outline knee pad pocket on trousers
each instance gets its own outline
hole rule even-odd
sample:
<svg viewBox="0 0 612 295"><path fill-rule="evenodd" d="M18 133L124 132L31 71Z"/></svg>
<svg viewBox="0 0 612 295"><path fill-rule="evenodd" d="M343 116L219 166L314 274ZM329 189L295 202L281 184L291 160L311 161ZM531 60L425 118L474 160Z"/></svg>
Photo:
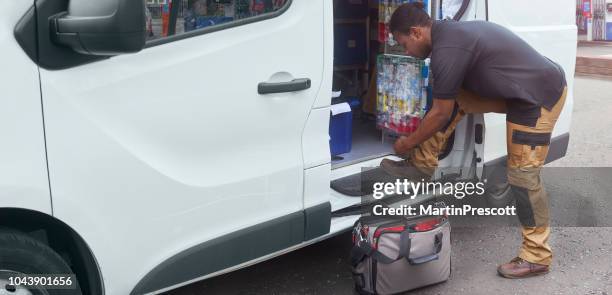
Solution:
<svg viewBox="0 0 612 295"><path fill-rule="evenodd" d="M510 183L511 192L516 201L516 211L520 222L523 226L532 227L536 226L535 218L531 202L530 202L528 189L511 184Z"/></svg>
<svg viewBox="0 0 612 295"><path fill-rule="evenodd" d="M507 168L507 175L508 183L512 185L530 190L534 190L538 189L541 185L541 179L540 174L541 168Z"/></svg>

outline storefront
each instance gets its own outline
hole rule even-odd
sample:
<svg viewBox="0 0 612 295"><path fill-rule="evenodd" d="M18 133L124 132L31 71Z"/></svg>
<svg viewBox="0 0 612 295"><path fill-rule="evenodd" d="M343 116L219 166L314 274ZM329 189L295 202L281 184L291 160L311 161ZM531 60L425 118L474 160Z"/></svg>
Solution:
<svg viewBox="0 0 612 295"><path fill-rule="evenodd" d="M612 0L576 0L576 22L578 30L579 40L596 41L612 41Z"/></svg>

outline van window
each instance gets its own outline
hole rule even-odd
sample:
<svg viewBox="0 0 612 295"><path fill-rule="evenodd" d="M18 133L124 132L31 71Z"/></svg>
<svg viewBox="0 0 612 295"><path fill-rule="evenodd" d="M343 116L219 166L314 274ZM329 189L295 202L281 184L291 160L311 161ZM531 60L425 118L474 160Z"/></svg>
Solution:
<svg viewBox="0 0 612 295"><path fill-rule="evenodd" d="M287 5L290 0L144 0L146 3L146 18L147 40L149 41L193 31L216 26L275 12Z"/></svg>

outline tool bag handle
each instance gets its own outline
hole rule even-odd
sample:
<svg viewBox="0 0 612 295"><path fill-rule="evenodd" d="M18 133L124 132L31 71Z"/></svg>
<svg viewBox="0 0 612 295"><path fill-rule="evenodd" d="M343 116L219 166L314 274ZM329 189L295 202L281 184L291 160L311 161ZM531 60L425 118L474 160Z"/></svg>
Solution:
<svg viewBox="0 0 612 295"><path fill-rule="evenodd" d="M439 254L442 248L443 239L443 232L439 232L434 236L434 240L433 253L431 254L416 258L411 258L410 255L411 241L408 230L401 233L399 255L398 259L405 257L411 265L417 265L426 263L435 260L439 259Z"/></svg>
<svg viewBox="0 0 612 295"><path fill-rule="evenodd" d="M374 248L367 242L360 242L359 240L351 250L350 259L351 265L356 266L366 257L371 257L377 261L384 264L389 264L405 258L412 265L417 265L422 264L439 259L439 252L441 251L443 238L443 233L441 232L434 236L434 245L432 254L416 258L411 258L410 255L411 241L408 229L400 233L400 247L398 257L394 259L387 256Z"/></svg>

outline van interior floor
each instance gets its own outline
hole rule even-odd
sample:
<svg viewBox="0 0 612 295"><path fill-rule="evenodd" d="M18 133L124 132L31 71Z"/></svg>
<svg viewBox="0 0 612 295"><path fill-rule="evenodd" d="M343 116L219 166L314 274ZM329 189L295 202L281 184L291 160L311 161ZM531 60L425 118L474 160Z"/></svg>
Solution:
<svg viewBox="0 0 612 295"><path fill-rule="evenodd" d="M383 141L382 138L382 132L376 128L376 124L374 120L357 117L353 119L352 126L352 147L351 152L332 157L332 169L350 165L360 162L392 154L393 152L393 140L388 138Z"/></svg>

